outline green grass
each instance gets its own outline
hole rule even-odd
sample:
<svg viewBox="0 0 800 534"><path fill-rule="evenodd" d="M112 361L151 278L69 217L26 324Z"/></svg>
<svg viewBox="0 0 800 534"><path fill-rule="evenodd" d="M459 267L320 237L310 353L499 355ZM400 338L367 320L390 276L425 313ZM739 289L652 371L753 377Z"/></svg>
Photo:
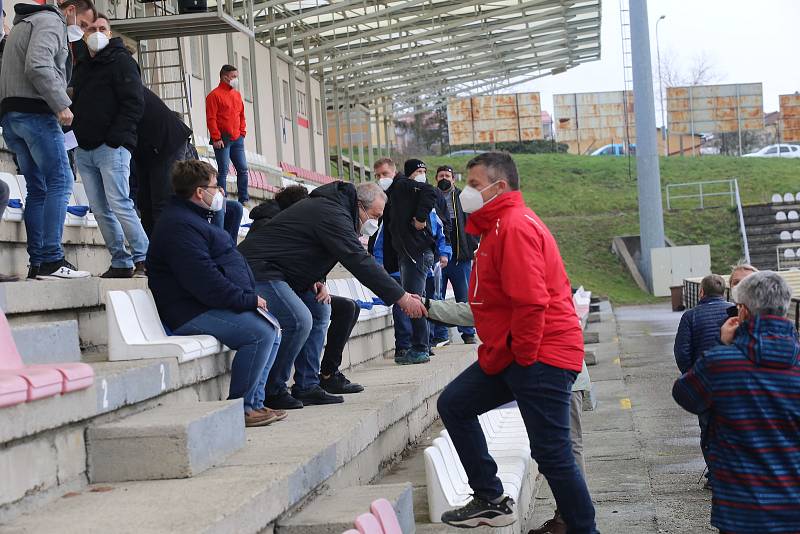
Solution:
<svg viewBox="0 0 800 534"><path fill-rule="evenodd" d="M634 179L628 176L628 164L625 158L614 158L548 154L544 155L514 155L521 175L523 194L528 204L549 226L558 240L573 285L583 285L597 294L606 295L618 304L651 302L656 299L638 289L634 281L610 250L612 238L619 235L638 234L638 211L635 160L631 171ZM661 158L661 188L669 184L738 178L743 204L767 202L774 192L800 192L800 161L712 156L700 158ZM742 255L736 212L727 206L703 210L689 209L665 211L664 218L666 234L676 245L709 244L711 248L712 270L724 274ZM428 157L421 158L434 170L437 165L449 164L462 173L470 157ZM715 203L727 205L727 198L719 197ZM682 201L684 206L691 205L690 201Z"/></svg>

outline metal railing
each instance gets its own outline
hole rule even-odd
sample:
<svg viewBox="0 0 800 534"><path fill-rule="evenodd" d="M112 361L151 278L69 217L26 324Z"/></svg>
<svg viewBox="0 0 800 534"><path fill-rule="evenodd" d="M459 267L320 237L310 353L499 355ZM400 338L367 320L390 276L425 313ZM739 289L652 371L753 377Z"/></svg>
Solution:
<svg viewBox="0 0 800 534"><path fill-rule="evenodd" d="M681 199L699 199L699 209L706 209L706 198L723 196L729 198L731 207L736 205L737 189L734 178L727 180L719 180L673 184L666 185L667 210L677 209L681 209L674 206L674 201ZM675 194L674 191L682 189L690 189L691 193L681 194ZM727 184L727 191L720 191L719 184ZM712 207L721 207L716 205Z"/></svg>
<svg viewBox="0 0 800 534"><path fill-rule="evenodd" d="M738 179L733 179L734 185L735 197L741 237L742 237L743 250L745 263L750 264L749 246L745 224L742 205L738 185Z"/></svg>

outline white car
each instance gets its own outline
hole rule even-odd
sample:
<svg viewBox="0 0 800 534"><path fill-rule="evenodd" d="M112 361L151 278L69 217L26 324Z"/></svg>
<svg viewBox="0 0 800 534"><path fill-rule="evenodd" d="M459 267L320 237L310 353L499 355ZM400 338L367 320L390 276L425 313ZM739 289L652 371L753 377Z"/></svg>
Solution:
<svg viewBox="0 0 800 534"><path fill-rule="evenodd" d="M769 145L755 152L743 155L743 157L771 157L794 158L800 158L800 145L788 144L775 144L773 145Z"/></svg>

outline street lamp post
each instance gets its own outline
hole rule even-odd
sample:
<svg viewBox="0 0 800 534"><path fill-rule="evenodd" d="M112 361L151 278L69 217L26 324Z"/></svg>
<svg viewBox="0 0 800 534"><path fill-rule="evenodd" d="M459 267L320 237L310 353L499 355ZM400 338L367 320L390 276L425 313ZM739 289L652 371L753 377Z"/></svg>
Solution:
<svg viewBox="0 0 800 534"><path fill-rule="evenodd" d="M660 56L660 47L658 31L658 26L660 22L666 18L666 15L661 15L656 24L656 36L657 58L659 75L660 99L662 129L662 139L664 143L665 151L665 156L669 156L669 138L667 132L667 127L665 119L664 99L662 75L662 66Z"/></svg>

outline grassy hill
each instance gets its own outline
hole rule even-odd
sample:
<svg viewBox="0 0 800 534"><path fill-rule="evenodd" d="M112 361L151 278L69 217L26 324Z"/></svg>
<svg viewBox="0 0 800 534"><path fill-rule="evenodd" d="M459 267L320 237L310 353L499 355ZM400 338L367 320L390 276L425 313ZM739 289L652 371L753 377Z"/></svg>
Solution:
<svg viewBox="0 0 800 534"><path fill-rule="evenodd" d="M627 158L549 155L515 155L522 182L522 190L528 204L548 225L558 239L569 275L574 285L582 284L596 293L606 295L617 303L649 302L655 299L640 290L610 250L611 240L615 235L638 234L638 211L635 160L629 177ZM774 192L800 192L800 161L751 158L714 157L661 159L662 188L669 184L738 178L743 204L767 202ZM728 207L704 209L683 209L667 212L665 207L665 233L678 245L711 244L712 270L724 274L742 255L736 212ZM448 163L461 173L470 157L423 157L429 168ZM710 204L729 205L727 197L718 197ZM683 207L695 206L697 201L683 200Z"/></svg>

